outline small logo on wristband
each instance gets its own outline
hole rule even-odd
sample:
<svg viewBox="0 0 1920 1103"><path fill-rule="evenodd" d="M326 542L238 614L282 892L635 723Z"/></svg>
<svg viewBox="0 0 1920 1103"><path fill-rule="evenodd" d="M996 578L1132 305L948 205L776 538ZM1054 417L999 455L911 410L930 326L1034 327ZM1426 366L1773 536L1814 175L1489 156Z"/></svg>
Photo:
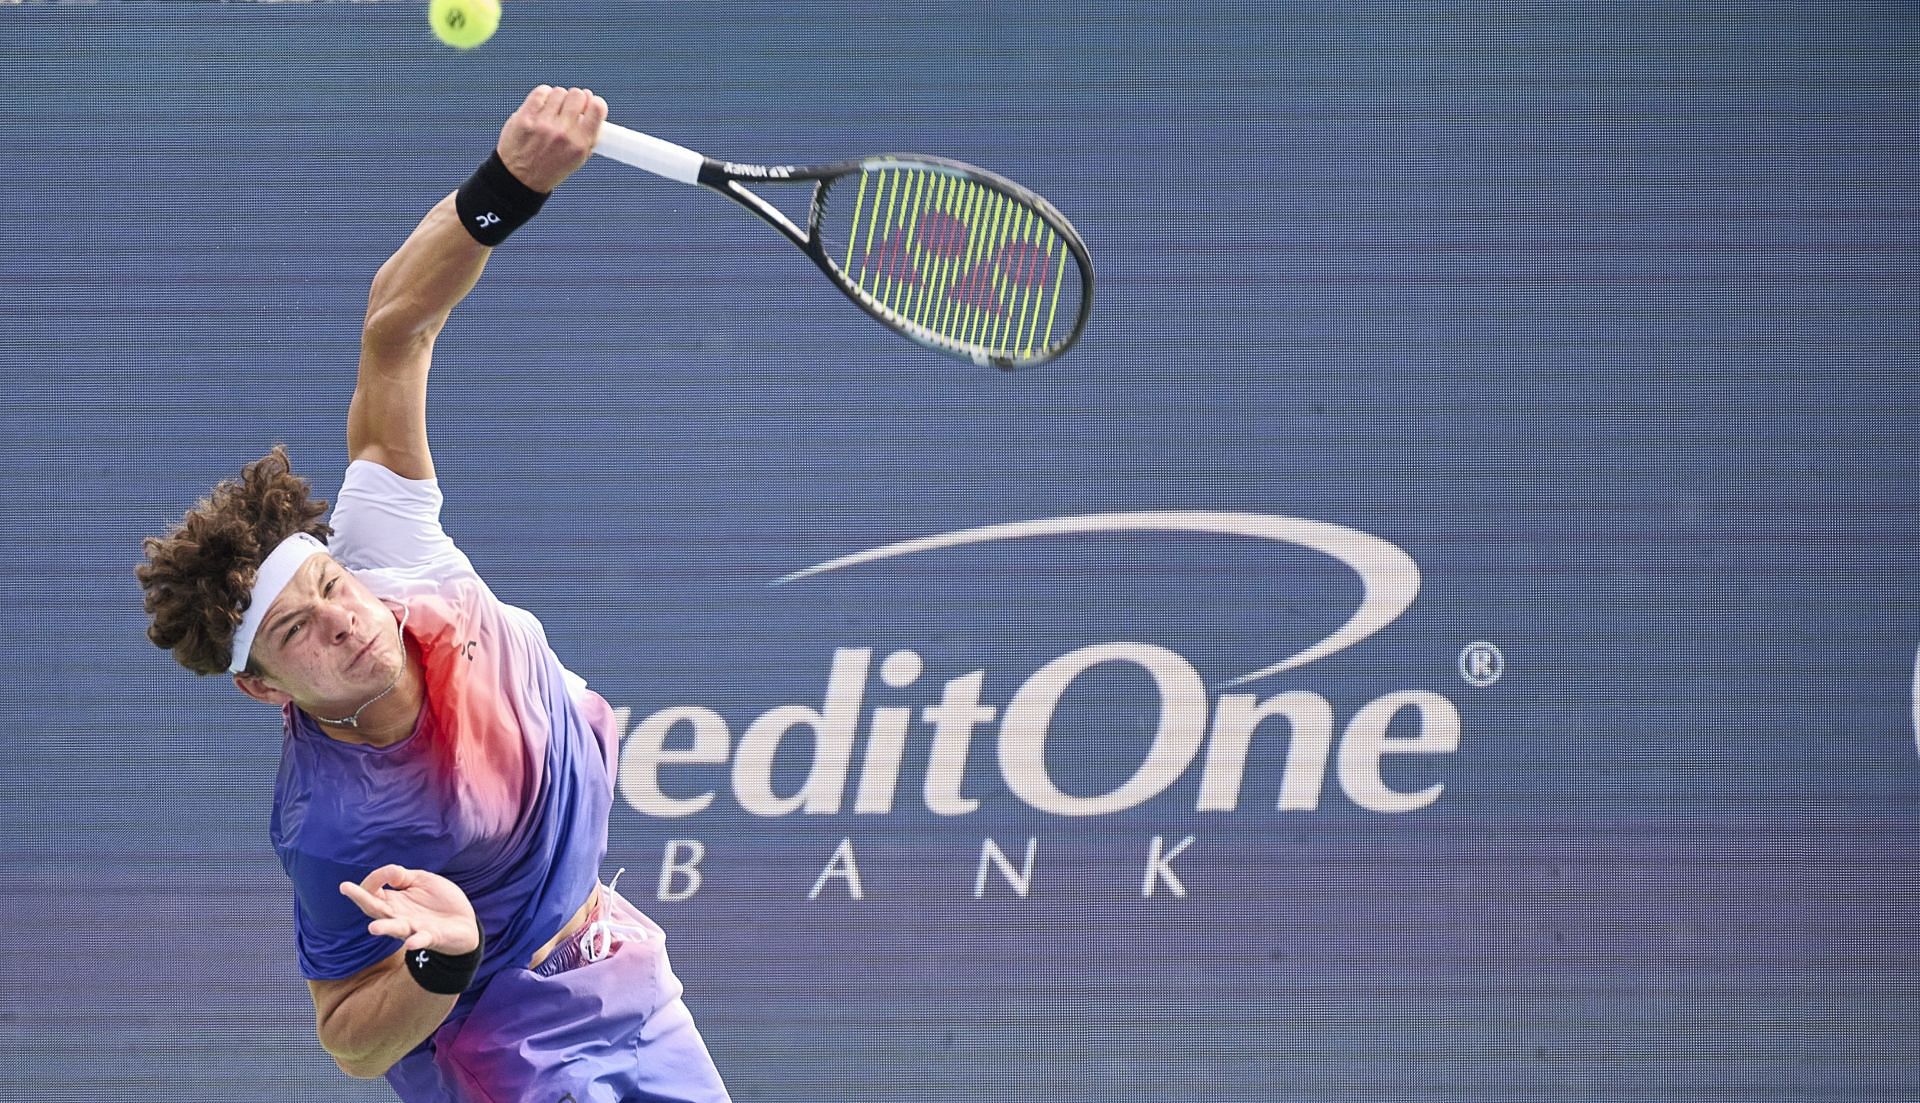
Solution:
<svg viewBox="0 0 1920 1103"><path fill-rule="evenodd" d="M502 219L495 213L490 211L476 217L476 222L483 228L491 227L500 223Z"/></svg>

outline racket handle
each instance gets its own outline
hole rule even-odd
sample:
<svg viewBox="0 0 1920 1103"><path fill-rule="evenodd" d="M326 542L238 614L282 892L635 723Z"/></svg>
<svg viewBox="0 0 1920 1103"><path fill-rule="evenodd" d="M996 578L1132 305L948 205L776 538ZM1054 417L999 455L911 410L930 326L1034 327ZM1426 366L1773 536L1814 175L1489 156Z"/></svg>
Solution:
<svg viewBox="0 0 1920 1103"><path fill-rule="evenodd" d="M666 178L689 184L697 184L699 169L706 158L700 153L609 122L603 122L594 150L595 153Z"/></svg>

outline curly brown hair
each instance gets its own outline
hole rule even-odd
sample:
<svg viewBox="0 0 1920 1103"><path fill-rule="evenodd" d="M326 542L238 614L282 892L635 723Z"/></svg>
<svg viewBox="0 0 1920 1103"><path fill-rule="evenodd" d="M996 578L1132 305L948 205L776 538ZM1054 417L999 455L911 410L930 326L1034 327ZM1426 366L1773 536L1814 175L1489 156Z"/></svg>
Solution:
<svg viewBox="0 0 1920 1103"><path fill-rule="evenodd" d="M133 571L145 592L145 610L152 619L147 635L158 648L170 649L177 662L200 675L225 672L231 661L234 634L250 601L250 592L263 559L285 538L302 531L325 541L332 533L331 526L319 521L330 503L310 498L311 483L293 473L285 446L276 444L267 455L245 466L238 480L224 480L185 514L180 524L164 537L149 537L142 541L147 560ZM259 673L250 661L248 671Z"/></svg>

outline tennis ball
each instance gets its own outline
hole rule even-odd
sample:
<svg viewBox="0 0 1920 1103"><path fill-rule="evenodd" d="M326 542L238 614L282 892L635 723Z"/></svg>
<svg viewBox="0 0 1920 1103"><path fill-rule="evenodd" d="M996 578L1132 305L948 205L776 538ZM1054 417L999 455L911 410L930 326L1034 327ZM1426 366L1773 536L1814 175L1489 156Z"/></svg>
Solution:
<svg viewBox="0 0 1920 1103"><path fill-rule="evenodd" d="M498 27L501 16L500 0L431 0L429 7L429 20L435 36L445 44L460 49L472 49L487 41Z"/></svg>

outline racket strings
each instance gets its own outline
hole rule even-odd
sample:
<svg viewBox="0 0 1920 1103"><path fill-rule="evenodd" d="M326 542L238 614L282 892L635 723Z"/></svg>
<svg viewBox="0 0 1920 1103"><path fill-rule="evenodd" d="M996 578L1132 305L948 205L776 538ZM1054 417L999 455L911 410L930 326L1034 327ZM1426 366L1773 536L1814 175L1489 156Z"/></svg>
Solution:
<svg viewBox="0 0 1920 1103"><path fill-rule="evenodd" d="M1079 262L1062 236L1032 207L1001 191L952 172L896 163L871 167L834 185L854 192L850 206L843 200L823 203L822 243L849 283L878 311L893 321L964 352L1019 359L1053 352L1058 319L1077 317L1083 279L1066 280L1066 268Z"/></svg>

